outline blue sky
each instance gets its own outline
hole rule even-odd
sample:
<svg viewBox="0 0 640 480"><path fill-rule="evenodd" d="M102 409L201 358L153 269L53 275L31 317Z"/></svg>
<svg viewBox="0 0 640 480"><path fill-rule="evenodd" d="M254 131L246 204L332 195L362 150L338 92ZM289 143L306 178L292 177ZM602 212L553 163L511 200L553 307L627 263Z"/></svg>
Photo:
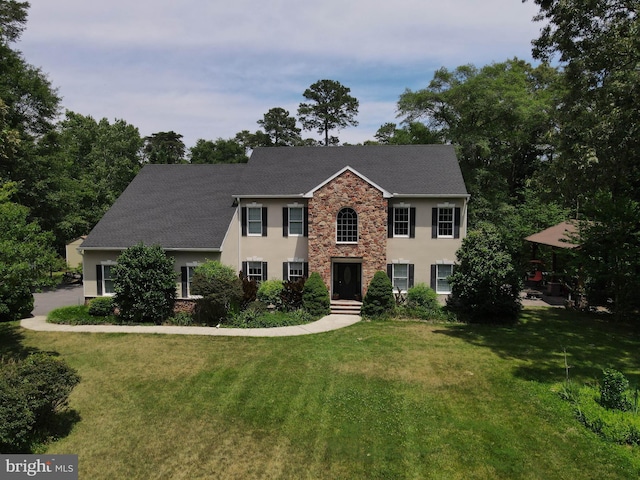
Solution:
<svg viewBox="0 0 640 480"><path fill-rule="evenodd" d="M64 108L99 119L123 119L139 128L142 135L171 130L181 133L188 148L199 139L231 138L240 130L258 130L256 122L272 107L283 107L295 116L303 91L320 78L342 82L360 102L359 126L347 128L337 134L342 142L358 143L371 138L383 122L397 122L396 106L399 95L406 89L425 88L439 67L451 68L470 63L481 66L515 57L531 61L531 40L537 37L541 25L531 21L537 10L532 0L435 0L324 0L318 3L301 0L242 0L222 1L182 0L112 0L103 3L84 0L32 0L26 31L16 47L23 52L27 61L43 70L61 95ZM302 132L305 137L320 138L316 132Z"/></svg>

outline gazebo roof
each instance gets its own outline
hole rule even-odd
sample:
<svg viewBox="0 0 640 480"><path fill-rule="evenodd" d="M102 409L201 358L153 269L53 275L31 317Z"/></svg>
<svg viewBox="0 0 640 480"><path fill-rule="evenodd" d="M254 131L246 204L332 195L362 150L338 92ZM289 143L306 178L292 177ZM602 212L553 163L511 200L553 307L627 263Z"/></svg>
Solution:
<svg viewBox="0 0 640 480"><path fill-rule="evenodd" d="M529 236L525 238L525 240L533 243L545 245L553 247L568 249L573 249L579 247L579 243L575 243L575 237L578 231L578 224L574 221L566 221Z"/></svg>

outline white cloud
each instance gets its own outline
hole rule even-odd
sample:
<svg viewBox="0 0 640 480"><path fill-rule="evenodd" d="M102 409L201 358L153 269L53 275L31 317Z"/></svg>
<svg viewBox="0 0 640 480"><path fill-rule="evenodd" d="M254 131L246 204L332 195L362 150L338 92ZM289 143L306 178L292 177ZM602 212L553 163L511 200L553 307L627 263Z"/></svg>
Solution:
<svg viewBox="0 0 640 480"><path fill-rule="evenodd" d="M479 66L515 56L530 58L530 41L537 36L540 27L530 21L537 9L532 1L523 4L516 0L454 0L450 1L398 0L391 2L364 0L326 0L320 4L293 0L210 2L199 0L149 0L94 2L83 0L32 0L26 33L19 45L28 61L49 73L52 83L60 88L65 108L97 117L121 118L139 127L144 136L163 129L182 133L188 146L198 138L229 138L242 129L256 130L256 122L269 108L280 106L295 114L305 88L320 78L332 78L350 87L360 102L359 128L346 129L339 135L342 141L356 142L370 139L382 123L395 120L395 102L405 88L419 89L428 83L437 67L473 63Z"/></svg>

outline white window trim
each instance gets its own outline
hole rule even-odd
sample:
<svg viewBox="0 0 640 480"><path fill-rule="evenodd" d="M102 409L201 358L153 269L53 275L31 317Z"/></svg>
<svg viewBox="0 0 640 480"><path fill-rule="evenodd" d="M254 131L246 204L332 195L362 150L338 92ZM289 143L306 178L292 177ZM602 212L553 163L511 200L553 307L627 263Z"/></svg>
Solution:
<svg viewBox="0 0 640 480"><path fill-rule="evenodd" d="M287 266L287 280L291 282L291 264L295 263L299 263L301 266L301 274L298 278L297 276L296 279L305 277L304 276L304 260L300 259L288 259Z"/></svg>
<svg viewBox="0 0 640 480"><path fill-rule="evenodd" d="M254 202L246 206L247 210L247 236L254 236L258 237L263 236L263 225L262 210L263 206ZM250 220L250 215L249 213L250 209L256 209L260 212L260 217L259 221L257 220ZM250 233L250 224L255 223L259 223L260 227L260 233Z"/></svg>
<svg viewBox="0 0 640 480"><path fill-rule="evenodd" d="M393 233L392 238L410 238L411 226L411 211L410 204L406 204L403 202L397 205L393 205L393 209L392 213L393 217L392 225ZM407 235L400 235L395 233L396 229L395 228L396 224L395 209L407 209Z"/></svg>
<svg viewBox="0 0 640 480"><path fill-rule="evenodd" d="M451 204L447 202L447 203L437 205L437 215L436 224L437 234L437 238L450 239L454 239L455 225L455 204ZM451 209L452 218L451 222L440 222L440 209ZM447 223L447 224L451 223L451 231L452 231L451 235L440 235L440 227L441 223L443 224Z"/></svg>
<svg viewBox="0 0 640 480"><path fill-rule="evenodd" d="M263 274L263 263L264 263L262 259L256 259L255 257L252 259L248 259L247 262L247 268L246 277L251 280L252 278L257 276L256 274L250 275L249 273L251 269L251 263L258 264L260 265L259 269L260 271L259 278L256 278L256 282L258 283L262 282Z"/></svg>
<svg viewBox="0 0 640 480"><path fill-rule="evenodd" d="M102 296L112 297L116 294L113 292L107 292L106 290L106 286L105 279L106 281L105 271L104 267L106 266L111 267L117 265L117 262L112 260L108 260L110 261L103 261L100 263L102 270L101 288L102 292ZM112 277L109 278L113 281Z"/></svg>
<svg viewBox="0 0 640 480"><path fill-rule="evenodd" d="M198 267L201 263L196 261L197 262L188 262L186 263L187 273L187 287L186 285L187 291L187 297L185 298L195 299L202 298L202 296L200 295L192 295L191 292L191 287L190 274L189 276L190 269L194 269Z"/></svg>
<svg viewBox="0 0 640 480"><path fill-rule="evenodd" d="M360 223L359 220L359 216L356 210L352 207L342 207L337 213L335 218L336 234L336 244L347 245L354 245L358 244ZM356 239L355 241L340 241L338 238L338 217L343 210L350 209L355 213L356 225L356 231L355 235Z"/></svg>
<svg viewBox="0 0 640 480"><path fill-rule="evenodd" d="M401 261L396 261L392 262L392 276L391 281L393 288L394 294L397 290L395 283L395 278L401 278L406 279L407 289L403 289L399 290L403 293L407 293L409 286L409 266L410 262L403 260L399 260ZM402 277L396 276L396 265L402 265L406 267L406 276Z"/></svg>
<svg viewBox="0 0 640 480"><path fill-rule="evenodd" d="M435 288L437 294L451 294L451 289L449 283L447 282L449 289L446 291L438 289L438 279L446 279L446 277L441 277L439 274L440 267L445 265L451 267L451 274L453 274L454 267L454 263L446 260L436 262L436 269Z"/></svg>
<svg viewBox="0 0 640 480"><path fill-rule="evenodd" d="M305 222L304 205L296 203L295 204L287 205L288 211L288 236L295 237L300 237L304 236L305 225L304 224ZM302 227L301 229L301 233L291 233L291 225L292 221L291 212L292 209L300 209L302 217L300 221L295 223L300 223Z"/></svg>

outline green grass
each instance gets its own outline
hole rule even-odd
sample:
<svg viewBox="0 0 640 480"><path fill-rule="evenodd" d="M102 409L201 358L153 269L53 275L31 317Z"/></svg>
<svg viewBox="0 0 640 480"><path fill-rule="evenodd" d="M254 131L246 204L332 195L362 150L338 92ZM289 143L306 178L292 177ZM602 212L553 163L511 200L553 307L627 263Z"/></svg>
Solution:
<svg viewBox="0 0 640 480"><path fill-rule="evenodd" d="M583 382L598 377L605 366L622 370L632 383L640 380L639 331L564 310L525 310L520 325L499 327L403 322L365 322L340 330L312 336L269 338L30 332L12 324L2 326L2 353L35 348L56 352L80 373L82 380L70 397L70 405L81 417L69 435L48 446L48 453L78 453L80 478L177 479L217 478L350 479L484 479L610 479L637 478L640 474L640 449L606 442L577 422L570 404L562 400L557 392L565 377L565 350L573 382Z"/></svg>

